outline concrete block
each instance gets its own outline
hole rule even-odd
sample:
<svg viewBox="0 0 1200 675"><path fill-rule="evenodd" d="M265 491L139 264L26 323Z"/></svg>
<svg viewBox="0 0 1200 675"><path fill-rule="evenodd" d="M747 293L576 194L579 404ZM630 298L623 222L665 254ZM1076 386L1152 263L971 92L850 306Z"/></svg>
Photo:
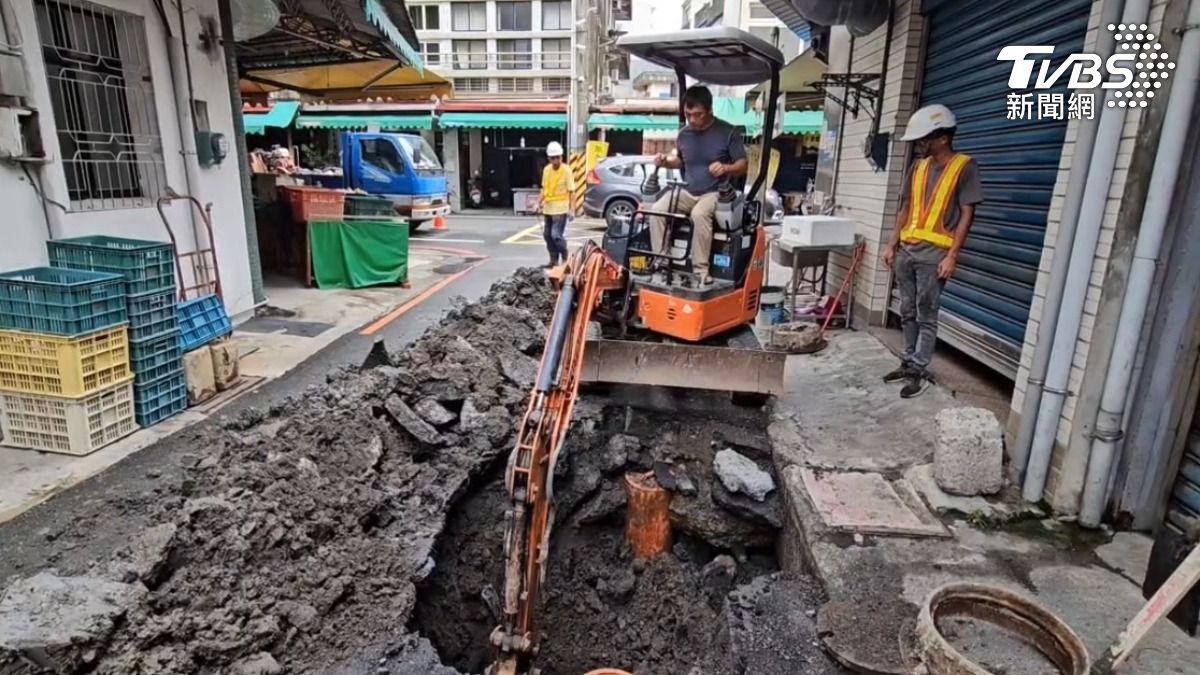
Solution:
<svg viewBox="0 0 1200 675"><path fill-rule="evenodd" d="M234 340L230 339L214 343L209 346L213 363L215 383L218 391L224 391L234 385L240 377L239 366L239 358L240 354L238 343Z"/></svg>
<svg viewBox="0 0 1200 675"><path fill-rule="evenodd" d="M934 477L938 485L948 493L970 496L997 493L1003 486L1003 430L993 412L980 408L950 408L941 411L935 418L936 436L934 451Z"/></svg>
<svg viewBox="0 0 1200 675"><path fill-rule="evenodd" d="M713 464L714 471L724 486L731 492L744 494L759 502L763 502L769 493L775 489L775 483L770 473L761 469L754 461L731 449L725 449L716 454Z"/></svg>
<svg viewBox="0 0 1200 675"><path fill-rule="evenodd" d="M212 353L208 348L201 348L184 354L183 360L187 384L188 400L189 407L206 401L216 395L217 389Z"/></svg>

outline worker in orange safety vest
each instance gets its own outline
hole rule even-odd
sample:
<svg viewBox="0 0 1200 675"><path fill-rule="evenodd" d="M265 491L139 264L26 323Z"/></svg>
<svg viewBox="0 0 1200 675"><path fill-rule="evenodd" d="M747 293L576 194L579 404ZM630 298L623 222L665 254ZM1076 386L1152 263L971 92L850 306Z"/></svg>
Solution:
<svg viewBox="0 0 1200 675"><path fill-rule="evenodd" d="M884 382L905 382L899 394L906 399L918 396L927 389L931 381L929 369L936 343L941 293L946 283L955 273L960 252L967 237L977 206L983 199L978 167L972 158L953 149L953 141L957 128L957 118L945 105L933 104L917 109L910 118L902 141L915 142L919 158L912 164L904 180L896 225L883 254L883 262L893 269L900 298L900 315L905 346L900 367L884 376Z"/></svg>

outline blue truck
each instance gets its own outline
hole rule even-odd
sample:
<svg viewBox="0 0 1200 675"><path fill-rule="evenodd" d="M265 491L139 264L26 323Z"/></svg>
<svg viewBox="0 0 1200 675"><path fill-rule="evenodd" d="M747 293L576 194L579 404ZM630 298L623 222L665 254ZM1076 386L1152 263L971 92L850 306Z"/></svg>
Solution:
<svg viewBox="0 0 1200 675"><path fill-rule="evenodd" d="M313 184L336 189L355 189L392 200L397 215L407 219L412 230L438 216L446 216L450 211L445 173L433 147L421 136L413 134L359 132L344 132L339 136L342 174L311 174L307 176Z"/></svg>

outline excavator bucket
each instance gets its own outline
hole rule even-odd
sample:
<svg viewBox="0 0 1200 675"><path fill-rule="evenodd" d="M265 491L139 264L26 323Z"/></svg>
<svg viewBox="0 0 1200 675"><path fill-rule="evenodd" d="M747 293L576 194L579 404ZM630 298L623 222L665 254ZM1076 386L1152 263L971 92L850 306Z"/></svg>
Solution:
<svg viewBox="0 0 1200 675"><path fill-rule="evenodd" d="M584 383L619 383L775 395L784 393L783 376L787 353L751 348L600 339L589 340L585 349L581 376Z"/></svg>

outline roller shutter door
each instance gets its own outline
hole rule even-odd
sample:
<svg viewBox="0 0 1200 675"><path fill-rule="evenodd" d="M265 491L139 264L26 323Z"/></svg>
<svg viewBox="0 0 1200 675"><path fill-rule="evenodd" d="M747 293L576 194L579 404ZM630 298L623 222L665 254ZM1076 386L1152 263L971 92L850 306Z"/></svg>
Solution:
<svg viewBox="0 0 1200 675"><path fill-rule="evenodd" d="M1190 519L1200 519L1200 410L1197 410L1193 418L1190 430L1186 440L1180 467L1169 497L1166 518L1166 523L1184 532Z"/></svg>
<svg viewBox="0 0 1200 675"><path fill-rule="evenodd" d="M1045 237L1047 218L1067 127L1064 104L1064 120L1037 119L1036 92L1034 98L1034 119L1007 119L1008 79L1011 63L995 60L1001 48L1007 45L1055 45L1055 64L1066 54L1083 51L1091 1L1078 0L1039 3L1023 0L925 3L929 30L920 104L941 103L953 109L960 123L954 146L978 160L986 201L978 209L956 273L945 289L939 337L1007 376L1015 378ZM1064 77L1062 87L1048 91L1068 96Z"/></svg>

